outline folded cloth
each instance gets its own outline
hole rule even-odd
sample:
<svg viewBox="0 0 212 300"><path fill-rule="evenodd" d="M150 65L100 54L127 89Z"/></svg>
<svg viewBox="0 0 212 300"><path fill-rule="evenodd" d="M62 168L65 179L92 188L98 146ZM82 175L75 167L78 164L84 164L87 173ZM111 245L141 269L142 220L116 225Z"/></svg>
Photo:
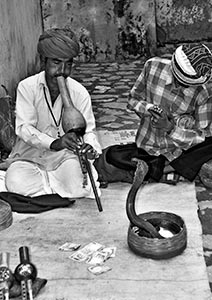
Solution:
<svg viewBox="0 0 212 300"><path fill-rule="evenodd" d="M74 199L70 200L67 198L63 198L57 194L48 194L34 197L24 196L16 193L8 192L0 192L0 199L4 200L4 201L9 203L12 209L12 211L20 213L38 213L46 211L57 208L65 207L69 206L75 202L75 200Z"/></svg>
<svg viewBox="0 0 212 300"><path fill-rule="evenodd" d="M17 282L15 281L9 291L9 295L10 299L17 300L22 300L21 293L21 285ZM46 279L38 278L36 278L34 282L32 284L32 289L33 297L36 297L40 290L46 285L47 281Z"/></svg>
<svg viewBox="0 0 212 300"><path fill-rule="evenodd" d="M108 162L106 157L107 155L108 150L110 150L111 146L108 147L102 150L102 154L94 161L94 165L98 173L98 180L102 185L102 181L106 186L106 183L118 182L122 182L133 183L134 171L130 171L123 169L118 168Z"/></svg>

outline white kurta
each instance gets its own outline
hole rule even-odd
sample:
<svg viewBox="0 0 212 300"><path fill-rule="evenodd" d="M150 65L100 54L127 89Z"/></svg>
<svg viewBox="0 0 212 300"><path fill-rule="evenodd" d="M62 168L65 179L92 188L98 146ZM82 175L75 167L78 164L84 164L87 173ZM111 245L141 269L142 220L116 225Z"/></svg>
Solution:
<svg viewBox="0 0 212 300"><path fill-rule="evenodd" d="M58 129L61 136L64 134L61 123L57 127L46 102L43 89L45 88L48 102L58 124L61 116L62 106L62 102L60 94L52 107L49 91L45 79L45 72L43 71L20 82L17 89L16 112L16 129L17 139L14 147L7 161L9 167L6 173L6 186L9 191L31 196L39 195L49 193L57 193L63 197L85 197L94 198L93 191L88 177L88 185L84 188L82 183L83 179L78 157L69 150L65 149L60 151L56 151L50 150L50 145L57 137ZM96 136L95 121L90 96L87 90L78 82L68 76L66 82L72 101L75 106L83 115L86 121L86 131L84 137L84 142L90 144L100 154L101 148ZM97 181L97 172L91 163L95 181ZM99 186L98 181L95 186ZM98 187L99 195L100 191Z"/></svg>

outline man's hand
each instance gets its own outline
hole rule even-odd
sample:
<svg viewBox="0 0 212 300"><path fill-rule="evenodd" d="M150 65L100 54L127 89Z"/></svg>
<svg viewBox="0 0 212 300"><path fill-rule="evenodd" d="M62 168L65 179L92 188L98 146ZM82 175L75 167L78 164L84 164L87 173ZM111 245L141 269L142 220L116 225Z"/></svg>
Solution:
<svg viewBox="0 0 212 300"><path fill-rule="evenodd" d="M80 153L85 154L86 154L88 159L93 160L91 159L96 159L98 157L98 153L97 152L91 145L87 143L83 143L79 151L79 155Z"/></svg>
<svg viewBox="0 0 212 300"><path fill-rule="evenodd" d="M170 133L171 131L174 127L174 125L170 118L171 117L168 117L167 113L158 106L154 106L154 107L148 109L148 110L151 114L151 122L152 126L158 129L160 129L166 132Z"/></svg>
<svg viewBox="0 0 212 300"><path fill-rule="evenodd" d="M140 112L135 109L135 106L132 106L132 100L131 103L129 102L128 101L127 108L128 109L135 112L138 117L142 119L144 116L144 114ZM140 104L139 102L138 105Z"/></svg>
<svg viewBox="0 0 212 300"><path fill-rule="evenodd" d="M87 158L90 159L94 159L98 157L98 153L97 152L91 145L87 143L83 143L75 132L69 132L65 134L59 139L54 140L50 146L51 151L52 150L59 151L66 148L67 149L71 150L72 152L76 154L78 153L87 154Z"/></svg>
<svg viewBox="0 0 212 300"><path fill-rule="evenodd" d="M76 150L81 148L81 142L79 138L76 134L75 132L68 132L58 139L54 140L50 146L51 151L52 150L59 151L66 148L76 153Z"/></svg>

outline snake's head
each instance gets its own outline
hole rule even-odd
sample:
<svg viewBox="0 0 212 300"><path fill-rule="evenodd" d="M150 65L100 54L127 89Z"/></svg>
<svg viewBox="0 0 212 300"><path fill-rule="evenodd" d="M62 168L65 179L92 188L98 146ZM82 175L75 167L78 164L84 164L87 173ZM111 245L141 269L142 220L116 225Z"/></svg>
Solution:
<svg viewBox="0 0 212 300"><path fill-rule="evenodd" d="M143 182L144 178L146 175L149 169L147 163L142 160L135 158L133 158L132 161L135 162L136 162L137 166L134 176L134 182L137 182L141 184Z"/></svg>

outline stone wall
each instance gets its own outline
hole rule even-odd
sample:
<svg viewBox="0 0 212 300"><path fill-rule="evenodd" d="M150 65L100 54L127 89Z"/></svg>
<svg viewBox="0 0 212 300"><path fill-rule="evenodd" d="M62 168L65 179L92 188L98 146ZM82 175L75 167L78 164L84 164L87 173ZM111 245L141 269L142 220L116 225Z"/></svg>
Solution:
<svg viewBox="0 0 212 300"><path fill-rule="evenodd" d="M154 48L155 34L155 8L153 0L65 0L42 0L42 4L44 27L46 29L54 27L71 27L77 34L80 42L81 50L79 59L84 62L101 61L111 61L134 59L146 55L147 48L146 34L148 30L148 45Z"/></svg>
<svg viewBox="0 0 212 300"><path fill-rule="evenodd" d="M212 40L212 0L180 0L85 0L42 0L44 24L45 29L58 26L61 27L66 26L71 27L77 31L81 46L81 53L80 60L85 62L135 59L139 57L148 57L160 54L160 49L164 48L163 52L172 52L176 45L183 42L189 43L203 42L209 45Z"/></svg>
<svg viewBox="0 0 212 300"><path fill-rule="evenodd" d="M1 0L0 3L0 56L0 85L5 85L9 91L10 94L14 96L16 86L19 81L30 74L34 73L36 70L37 60L36 49L38 37L42 31L42 24L40 0ZM5 91L0 86L0 96L5 96Z"/></svg>
<svg viewBox="0 0 212 300"><path fill-rule="evenodd" d="M192 0L156 0L156 15L157 37L158 46L171 45L181 43L183 42L188 43L202 42L206 43L211 44L212 40L212 0Z"/></svg>
<svg viewBox="0 0 212 300"><path fill-rule="evenodd" d="M13 95L18 82L25 77L37 71L38 58L36 48L38 38L43 29L68 26L74 29L80 41L81 50L79 60L85 62L101 62L126 60L157 55L156 47L165 47L165 53L168 47L174 49L176 44L184 42L204 42L210 44L212 40L212 0L203 1L175 0L0 0L0 62L1 66L0 73L0 83L7 87L11 95ZM0 97L5 95L5 91L0 87Z"/></svg>

